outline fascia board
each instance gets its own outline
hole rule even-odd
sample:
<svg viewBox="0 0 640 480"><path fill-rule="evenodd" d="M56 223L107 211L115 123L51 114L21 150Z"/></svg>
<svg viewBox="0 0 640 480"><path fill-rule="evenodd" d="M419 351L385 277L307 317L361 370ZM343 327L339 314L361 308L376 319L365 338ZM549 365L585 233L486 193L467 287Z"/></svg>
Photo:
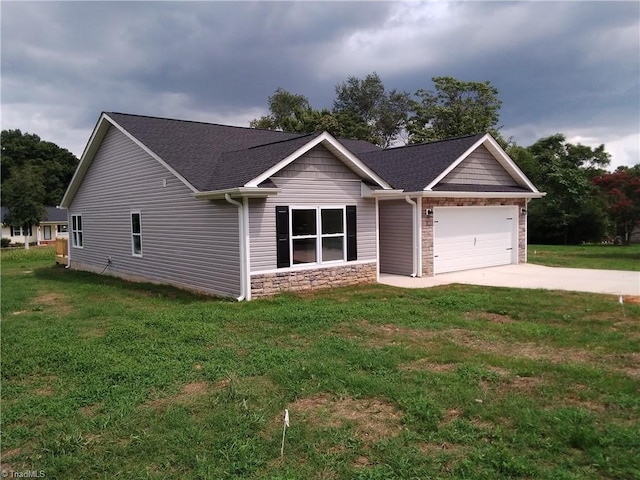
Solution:
<svg viewBox="0 0 640 480"><path fill-rule="evenodd" d="M486 134L477 141L461 155L453 162L439 175L430 183L424 188L425 191L429 191L451 172L454 169L469 155L480 145L481 145L488 136L488 134Z"/></svg>
<svg viewBox="0 0 640 480"><path fill-rule="evenodd" d="M194 187L183 177L163 160L136 138L132 135L105 113L103 112L100 117L84 150L82 157L62 200L60 203L60 208L68 208L76 193L102 142L109 126L113 126L162 165L177 178L182 182L193 192L199 191Z"/></svg>
<svg viewBox="0 0 640 480"><path fill-rule="evenodd" d="M453 197L458 198L543 198L547 193L537 191L533 192L488 192L442 191L421 191L419 192L409 192L404 195L417 195L426 198L434 198L445 197L449 198Z"/></svg>
<svg viewBox="0 0 640 480"><path fill-rule="evenodd" d="M108 129L109 123L104 112L103 112L95 126L88 142L84 149L78 165L61 201L59 206L66 209L70 204L77 191L84 176L89 167L98 148Z"/></svg>
<svg viewBox="0 0 640 480"><path fill-rule="evenodd" d="M161 158L140 141L107 115L105 113L105 116L118 130L162 165L168 170L179 180L183 183L193 192L199 192L196 188L174 169Z"/></svg>
<svg viewBox="0 0 640 480"><path fill-rule="evenodd" d="M287 166L317 145L324 143L333 153L337 152L344 162L347 162L360 173L360 175L373 181L385 189L391 189L391 186L371 170L363 163L343 146L340 142L327 132L324 132L307 143L291 154L255 178L246 183L244 187L256 187L273 175Z"/></svg>
<svg viewBox="0 0 640 480"><path fill-rule="evenodd" d="M246 187L239 187L228 189L193 193L192 196L197 199L209 200L210 199L223 199L227 193L231 196L237 196L251 198L263 198L277 195L281 192L281 188L268 188Z"/></svg>
<svg viewBox="0 0 640 480"><path fill-rule="evenodd" d="M533 192L539 192L537 188L532 183L517 165L494 138L487 134L485 140L489 145L485 145L499 162L511 175L518 184L522 186L525 186Z"/></svg>

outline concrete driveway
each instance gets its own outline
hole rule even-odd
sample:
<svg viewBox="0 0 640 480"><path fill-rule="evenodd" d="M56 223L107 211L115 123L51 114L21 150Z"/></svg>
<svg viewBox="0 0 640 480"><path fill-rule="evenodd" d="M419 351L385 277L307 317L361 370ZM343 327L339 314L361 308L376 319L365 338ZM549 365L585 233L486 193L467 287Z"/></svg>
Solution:
<svg viewBox="0 0 640 480"><path fill-rule="evenodd" d="M521 288L561 290L631 296L640 296L640 272L609 270L577 269L544 266L532 264L518 264L442 274L432 277L415 278L386 274L380 274L380 283L405 288L424 288L455 283L476 285Z"/></svg>

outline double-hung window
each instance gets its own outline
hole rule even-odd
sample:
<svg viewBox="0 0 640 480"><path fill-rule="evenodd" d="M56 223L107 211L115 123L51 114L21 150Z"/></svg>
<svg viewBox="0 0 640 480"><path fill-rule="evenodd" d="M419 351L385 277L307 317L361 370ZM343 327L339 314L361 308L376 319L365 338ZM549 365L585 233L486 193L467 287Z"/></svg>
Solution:
<svg viewBox="0 0 640 480"><path fill-rule="evenodd" d="M276 210L277 252L277 268L308 264L327 264L355 260L357 259L355 206L315 207L298 207L278 206Z"/></svg>
<svg viewBox="0 0 640 480"><path fill-rule="evenodd" d="M72 215L72 246L78 248L83 248L83 234L82 215Z"/></svg>
<svg viewBox="0 0 640 480"><path fill-rule="evenodd" d="M132 250L132 256L142 256L142 245L141 212L131 212L131 228Z"/></svg>

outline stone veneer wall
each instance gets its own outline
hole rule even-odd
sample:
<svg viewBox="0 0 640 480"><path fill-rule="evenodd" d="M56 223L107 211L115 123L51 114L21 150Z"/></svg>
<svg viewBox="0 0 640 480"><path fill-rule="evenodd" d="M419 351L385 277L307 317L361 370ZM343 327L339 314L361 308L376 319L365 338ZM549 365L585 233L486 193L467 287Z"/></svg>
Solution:
<svg viewBox="0 0 640 480"><path fill-rule="evenodd" d="M298 291L311 290L374 282L377 278L377 270L375 262L363 264L358 264L294 271L289 271L261 274L252 274L251 279L251 285L252 297L259 297L272 295L286 291Z"/></svg>
<svg viewBox="0 0 640 480"><path fill-rule="evenodd" d="M423 198L421 211L422 219L422 276L434 276L433 263L433 216L427 216L425 212L429 209L436 207L451 206L518 206L519 231L518 232L518 263L526 263L526 248L527 244L526 231L527 215L520 210L526 206L526 199L488 198L439 198L435 199Z"/></svg>

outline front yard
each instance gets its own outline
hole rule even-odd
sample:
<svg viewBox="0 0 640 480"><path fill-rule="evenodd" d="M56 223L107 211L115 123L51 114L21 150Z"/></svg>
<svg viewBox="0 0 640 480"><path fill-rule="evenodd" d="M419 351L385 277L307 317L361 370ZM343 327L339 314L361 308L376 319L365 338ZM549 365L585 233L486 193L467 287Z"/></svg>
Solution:
<svg viewBox="0 0 640 480"><path fill-rule="evenodd" d="M381 286L337 289L311 295L286 295L242 304L195 296L171 288L129 283L53 266L53 256L37 251L2 257L2 469L7 472L39 471L49 478L247 478L318 479L457 478L627 479L640 478L640 306L629 299L623 306L613 296L496 288L452 286L410 291ZM291 413L283 458L280 454L284 408Z"/></svg>

